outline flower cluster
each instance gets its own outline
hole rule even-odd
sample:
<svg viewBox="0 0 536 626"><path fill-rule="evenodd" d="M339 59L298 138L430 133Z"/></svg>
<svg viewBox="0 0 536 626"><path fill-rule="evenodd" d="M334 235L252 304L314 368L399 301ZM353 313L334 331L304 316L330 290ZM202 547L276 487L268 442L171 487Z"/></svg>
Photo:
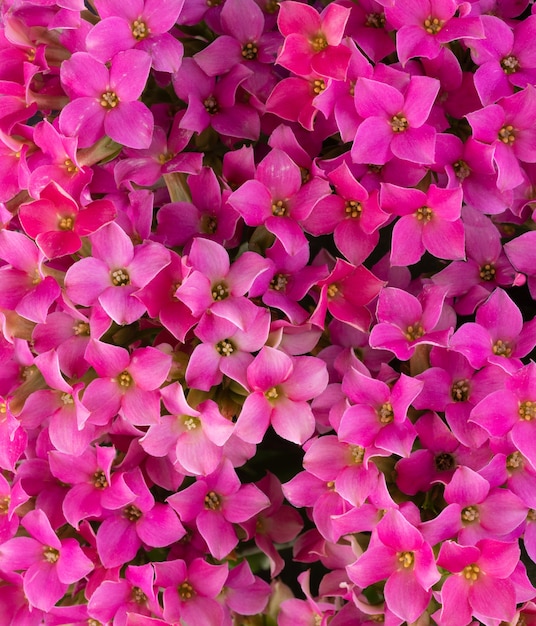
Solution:
<svg viewBox="0 0 536 626"><path fill-rule="evenodd" d="M527 0L342 0L308 3L292 0L3 0L0 17L0 623L7 626L181 626L428 624L455 626L536 623L536 379L536 224L536 7Z"/></svg>

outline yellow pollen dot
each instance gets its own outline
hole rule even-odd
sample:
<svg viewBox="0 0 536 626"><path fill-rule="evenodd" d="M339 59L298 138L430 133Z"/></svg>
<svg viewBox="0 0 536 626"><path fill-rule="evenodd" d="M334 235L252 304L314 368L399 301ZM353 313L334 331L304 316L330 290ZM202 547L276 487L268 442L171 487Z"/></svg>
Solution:
<svg viewBox="0 0 536 626"><path fill-rule="evenodd" d="M462 181L470 175L471 171L468 165L465 161L461 159L453 163L453 167L455 174L458 179Z"/></svg>
<svg viewBox="0 0 536 626"><path fill-rule="evenodd" d="M509 455L506 460L506 465L507 469L517 469L523 466L523 457L520 452L516 450L516 451Z"/></svg>
<svg viewBox="0 0 536 626"><path fill-rule="evenodd" d="M128 520L132 522L136 521L141 518L142 512L139 508L134 505L129 505L123 509L123 514Z"/></svg>
<svg viewBox="0 0 536 626"><path fill-rule="evenodd" d="M147 37L149 33L149 30L145 22L138 19L132 23L132 33L135 39L139 41Z"/></svg>
<svg viewBox="0 0 536 626"><path fill-rule="evenodd" d="M318 95L324 91L326 87L325 81L322 79L316 79L312 81L312 90L315 95Z"/></svg>
<svg viewBox="0 0 536 626"><path fill-rule="evenodd" d="M510 56L505 57L501 60L500 64L505 74L509 75L514 73L518 71L519 67L519 60L514 56L510 55Z"/></svg>
<svg viewBox="0 0 536 626"><path fill-rule="evenodd" d="M417 322L413 325L408 326L405 333L404 332L405 338L409 341L413 341L418 339L424 336L425 332L420 322Z"/></svg>
<svg viewBox="0 0 536 626"><path fill-rule="evenodd" d="M512 352L512 348L508 342L499 339L495 343L492 348L492 352L498 356L503 356L507 358L511 356Z"/></svg>
<svg viewBox="0 0 536 626"><path fill-rule="evenodd" d="M414 553L410 551L405 551L397 554L399 563L400 563L404 569L408 569L413 566L414 560Z"/></svg>
<svg viewBox="0 0 536 626"><path fill-rule="evenodd" d="M5 402L1 402L0 405L0 414L6 414L7 410L7 406Z"/></svg>
<svg viewBox="0 0 536 626"><path fill-rule="evenodd" d="M62 401L64 405L72 405L74 404L74 400L71 394L69 393L63 393L61 396L61 401Z"/></svg>
<svg viewBox="0 0 536 626"><path fill-rule="evenodd" d="M494 280L496 274L495 265L491 263L487 263L480 268L479 275L481 279L486 281L490 281Z"/></svg>
<svg viewBox="0 0 536 626"><path fill-rule="evenodd" d="M288 278L285 274L277 273L270 282L270 288L276 291L285 291L286 287L288 283Z"/></svg>
<svg viewBox="0 0 536 626"><path fill-rule="evenodd" d="M258 51L257 45L253 42L248 42L243 46L241 51L242 57L248 60L253 60L257 57Z"/></svg>
<svg viewBox="0 0 536 626"><path fill-rule="evenodd" d="M404 132L409 126L407 118L401 114L393 116L390 122L391 127L394 132Z"/></svg>
<svg viewBox="0 0 536 626"><path fill-rule="evenodd" d="M358 465L363 463L365 453L365 449L361 446L357 445L350 446L350 451L353 463Z"/></svg>
<svg viewBox="0 0 536 626"><path fill-rule="evenodd" d="M218 495L213 491L209 491L206 495L204 499L204 505L206 509L211 510L219 510L221 506L221 501Z"/></svg>
<svg viewBox="0 0 536 626"><path fill-rule="evenodd" d="M335 482L333 481L328 481L326 484L327 488L330 490L334 490L335 486Z"/></svg>
<svg viewBox="0 0 536 626"><path fill-rule="evenodd" d="M278 200L274 202L273 202L271 206L272 213L273 215L278 217L287 215L287 207L284 201L282 200Z"/></svg>
<svg viewBox="0 0 536 626"><path fill-rule="evenodd" d="M78 322L73 328L74 334L77 336L89 336L90 334L90 327L88 323L86 322Z"/></svg>
<svg viewBox="0 0 536 626"><path fill-rule="evenodd" d="M515 140L515 131L512 125L505 125L499 130L498 135L499 140L506 144L512 144Z"/></svg>
<svg viewBox="0 0 536 626"><path fill-rule="evenodd" d="M430 17L424 21L424 27L426 31L430 34L437 34L442 28L444 21L437 18Z"/></svg>
<svg viewBox="0 0 536 626"><path fill-rule="evenodd" d="M215 97L211 95L212 96L210 96L204 100L203 104L207 112L211 115L218 113L219 109L219 106L217 101Z"/></svg>
<svg viewBox="0 0 536 626"><path fill-rule="evenodd" d="M95 488L103 490L109 486L105 473L101 470L97 470L93 475L92 482Z"/></svg>
<svg viewBox="0 0 536 626"><path fill-rule="evenodd" d="M39 284L40 283L42 279L37 268L34 270L34 274L32 280L32 284L35 285Z"/></svg>
<svg viewBox="0 0 536 626"><path fill-rule="evenodd" d="M162 165L163 165L168 162L175 157L175 153L169 153L165 152L167 153L161 153L158 157L158 162Z"/></svg>
<svg viewBox="0 0 536 626"><path fill-rule="evenodd" d="M182 419L183 424L188 431L194 430L198 428L200 426L201 422L197 417L193 416L184 415L183 414Z"/></svg>
<svg viewBox="0 0 536 626"><path fill-rule="evenodd" d="M536 402L530 401L526 401L521 403L520 403L518 411L521 420L526 421L532 421L536 416Z"/></svg>
<svg viewBox="0 0 536 626"><path fill-rule="evenodd" d="M383 424L388 424L394 421L394 413L392 405L390 402L386 402L377 410L377 414L379 418L379 421Z"/></svg>
<svg viewBox="0 0 536 626"><path fill-rule="evenodd" d="M5 515L8 513L9 509L10 501L10 495L0 496L0 515Z"/></svg>
<svg viewBox="0 0 536 626"><path fill-rule="evenodd" d="M470 390L469 386L469 382L466 378L458 381L454 382L451 388L451 398L456 402L464 402L468 400Z"/></svg>
<svg viewBox="0 0 536 626"><path fill-rule="evenodd" d="M101 95L100 103L102 107L109 109L115 108L119 103L119 99L115 92L107 91Z"/></svg>
<svg viewBox="0 0 536 626"><path fill-rule="evenodd" d="M220 282L213 286L211 291L212 297L214 301L220 301L227 298L229 295L228 287L224 282Z"/></svg>
<svg viewBox="0 0 536 626"><path fill-rule="evenodd" d="M470 523L475 522L479 520L479 512L476 506L471 505L471 506L466 507L462 510L461 514L461 518L463 522Z"/></svg>
<svg viewBox="0 0 536 626"><path fill-rule="evenodd" d="M192 599L196 595L192 585L186 581L184 582L178 587L178 591L180 598L184 601Z"/></svg>
<svg viewBox="0 0 536 626"><path fill-rule="evenodd" d="M339 292L339 287L334 283L333 283L328 286L327 290L327 294L329 298L334 298Z"/></svg>
<svg viewBox="0 0 536 626"><path fill-rule="evenodd" d="M312 39L309 41L311 41L311 45L315 53L317 53L325 49L328 45L328 43L326 37L322 34L320 33Z"/></svg>
<svg viewBox="0 0 536 626"><path fill-rule="evenodd" d="M417 209L416 214L415 214L418 221L421 221L426 223L430 221L433 217L433 213L432 209L426 206L424 206Z"/></svg>
<svg viewBox="0 0 536 626"><path fill-rule="evenodd" d="M216 349L219 354L224 357L230 356L235 350L235 349L232 343L229 339L224 339L216 344Z"/></svg>
<svg viewBox="0 0 536 626"><path fill-rule="evenodd" d="M379 29L384 27L385 23L385 15L382 13L371 13L366 16L365 25L366 27L375 28Z"/></svg>
<svg viewBox="0 0 536 626"><path fill-rule="evenodd" d="M73 230L74 224L74 220L72 216L64 216L59 219L58 224L59 229L65 231L69 230Z"/></svg>
<svg viewBox="0 0 536 626"><path fill-rule="evenodd" d="M140 605L144 605L147 601L147 597L143 591L138 587L134 586L131 591L131 594L133 601Z"/></svg>
<svg viewBox="0 0 536 626"><path fill-rule="evenodd" d="M322 622L322 616L318 614L315 614L314 617L314 626L321 626Z"/></svg>
<svg viewBox="0 0 536 626"><path fill-rule="evenodd" d="M95 619L91 618L89 618L87 624L89 626L102 626L102 623Z"/></svg>
<svg viewBox="0 0 536 626"><path fill-rule="evenodd" d="M49 563L55 563L58 561L60 554L58 550L52 547L48 546L47 546L43 548L43 552L44 560Z"/></svg>
<svg viewBox="0 0 536 626"><path fill-rule="evenodd" d="M75 173L79 171L78 168L69 157L64 161L64 165L68 173Z"/></svg>
<svg viewBox="0 0 536 626"><path fill-rule="evenodd" d="M270 400L276 399L280 396L276 387L273 387L266 392L265 393L265 397L269 399Z"/></svg>
<svg viewBox="0 0 536 626"><path fill-rule="evenodd" d="M463 569L462 573L465 579L469 581L474 582L479 578L480 568L476 564L472 564L467 566Z"/></svg>
<svg viewBox="0 0 536 626"><path fill-rule="evenodd" d="M119 268L111 272L111 278L113 286L126 286L130 284L130 278L128 272L125 268Z"/></svg>
<svg viewBox="0 0 536 626"><path fill-rule="evenodd" d="M345 208L345 212L348 217L353 218L357 218L361 215L363 208L361 203L353 200L348 200L350 201L346 201Z"/></svg>
<svg viewBox="0 0 536 626"><path fill-rule="evenodd" d="M28 61L32 63L34 60L35 62L36 54L36 50L33 48L32 48L28 50L27 49L26 54Z"/></svg>
<svg viewBox="0 0 536 626"><path fill-rule="evenodd" d="M129 374L126 370L119 374L118 379L119 385L122 387L130 387L133 381L133 380L130 374Z"/></svg>

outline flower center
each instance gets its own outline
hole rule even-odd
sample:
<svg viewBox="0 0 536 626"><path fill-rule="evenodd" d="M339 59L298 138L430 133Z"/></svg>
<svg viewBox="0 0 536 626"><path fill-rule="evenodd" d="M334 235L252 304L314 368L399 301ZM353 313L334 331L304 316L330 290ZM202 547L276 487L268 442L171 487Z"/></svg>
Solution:
<svg viewBox="0 0 536 626"><path fill-rule="evenodd" d="M235 350L235 348L232 343L229 339L224 339L216 344L216 349L219 354L224 357L230 356Z"/></svg>
<svg viewBox="0 0 536 626"><path fill-rule="evenodd" d="M74 334L77 336L89 336L90 334L90 327L88 323L86 322L78 322L73 328Z"/></svg>
<svg viewBox="0 0 536 626"><path fill-rule="evenodd" d="M527 520L532 522L535 521L536 521L536 510L530 508L527 514Z"/></svg>
<svg viewBox="0 0 536 626"><path fill-rule="evenodd" d="M393 132L404 132L409 126L408 119L401 114L393 116L390 123Z"/></svg>
<svg viewBox="0 0 536 626"><path fill-rule="evenodd" d="M454 382L451 388L451 397L454 402L464 402L468 400L470 390L469 386L469 382L466 378L458 381Z"/></svg>
<svg viewBox="0 0 536 626"><path fill-rule="evenodd" d="M0 496L0 515L5 515L8 513L10 502L10 495Z"/></svg>
<svg viewBox="0 0 536 626"><path fill-rule="evenodd" d="M413 566L414 560L414 552L409 551L398 552L397 557L399 562L404 569L408 569Z"/></svg>
<svg viewBox="0 0 536 626"><path fill-rule="evenodd" d="M339 288L337 284L333 283L328 286L327 290L327 294L329 298L334 298L339 292Z"/></svg>
<svg viewBox="0 0 536 626"><path fill-rule="evenodd" d="M203 104L207 112L211 115L215 114L219 112L219 106L217 101L215 97L211 95L212 96L210 96L204 100Z"/></svg>
<svg viewBox="0 0 536 626"><path fill-rule="evenodd" d="M247 42L242 48L241 54L244 59L249 60L253 60L257 58L258 50L257 45L253 42Z"/></svg>
<svg viewBox="0 0 536 626"><path fill-rule="evenodd" d="M135 602L140 605L144 605L147 601L147 597L143 591L138 587L134 586L131 591L131 596L134 602Z"/></svg>
<svg viewBox="0 0 536 626"><path fill-rule="evenodd" d="M480 278L485 281L490 281L494 280L496 272L494 265L495 264L487 263L481 267L479 273Z"/></svg>
<svg viewBox="0 0 536 626"><path fill-rule="evenodd" d="M348 217L353 218L357 218L361 215L363 207L360 202L351 200L346 202L345 207L345 212Z"/></svg>
<svg viewBox="0 0 536 626"><path fill-rule="evenodd" d="M105 473L101 470L97 470L93 475L92 482L95 488L103 490L109 486Z"/></svg>
<svg viewBox="0 0 536 626"><path fill-rule="evenodd" d="M125 370L119 374L118 378L118 382L121 387L130 387L133 381L133 380L130 374Z"/></svg>
<svg viewBox="0 0 536 626"><path fill-rule="evenodd" d="M215 234L217 230L218 224L217 218L214 216L208 215L204 215L201 219L201 229L203 233L208 234Z"/></svg>
<svg viewBox="0 0 536 626"><path fill-rule="evenodd" d="M455 463L455 459L451 454L447 453L440 453L435 456L434 461L435 466L437 471L448 471L454 468Z"/></svg>
<svg viewBox="0 0 536 626"><path fill-rule="evenodd" d="M116 107L119 103L119 99L115 92L107 91L102 94L100 101L101 106L108 109L112 109Z"/></svg>
<svg viewBox="0 0 536 626"><path fill-rule="evenodd" d="M143 512L139 508L134 505L129 505L123 509L123 514L129 521L134 522L141 518Z"/></svg>
<svg viewBox="0 0 536 626"><path fill-rule="evenodd" d="M189 431L197 429L201 424L201 422L198 418L193 416L184 415L180 417L185 428Z"/></svg>
<svg viewBox="0 0 536 626"><path fill-rule="evenodd" d="M272 213L274 216L278 216L278 217L287 215L287 207L284 201L282 200L278 200L274 202L273 202L271 206Z"/></svg>
<svg viewBox="0 0 536 626"><path fill-rule="evenodd" d="M220 301L227 298L229 295L229 291L227 286L224 282L220 282L213 286L211 291L212 297L214 301Z"/></svg>
<svg viewBox="0 0 536 626"><path fill-rule="evenodd" d="M364 459L365 452L365 448L361 446L357 445L350 446L350 451L353 463L357 465L362 464Z"/></svg>
<svg viewBox="0 0 536 626"><path fill-rule="evenodd" d="M536 416L536 402L530 401L526 401L521 403L520 403L518 411L521 420L526 421L532 421Z"/></svg>
<svg viewBox="0 0 536 626"><path fill-rule="evenodd" d="M72 405L74 404L74 400L71 394L66 392L65 391L60 397L64 405L69 406L67 405Z"/></svg>
<svg viewBox="0 0 536 626"><path fill-rule="evenodd" d="M269 400L274 400L278 398L279 397L279 393L276 387L275 386L271 388L266 392L265 393L265 397Z"/></svg>
<svg viewBox="0 0 536 626"><path fill-rule="evenodd" d="M461 182L470 175L471 171L468 165L465 161L460 159L453 164L453 168L456 176Z"/></svg>
<svg viewBox="0 0 536 626"><path fill-rule="evenodd" d="M505 57L501 60L500 64L505 74L509 75L515 73L519 68L519 63L518 59L514 56L510 55L510 56Z"/></svg>
<svg viewBox="0 0 536 626"><path fill-rule="evenodd" d="M432 219L433 213L432 209L426 206L424 206L417 209L416 214L417 220L420 221L427 223L428 222Z"/></svg>
<svg viewBox="0 0 536 626"><path fill-rule="evenodd" d="M383 424L388 424L394 421L394 414L392 405L390 402L386 402L377 410L377 414L379 418L379 421Z"/></svg>
<svg viewBox="0 0 536 626"><path fill-rule="evenodd" d="M73 161L71 159L67 158L64 162L64 166L66 169L68 173L74 173L78 171L78 167L74 165Z"/></svg>
<svg viewBox="0 0 536 626"><path fill-rule="evenodd" d="M431 16L424 21L424 27L427 33L432 34L437 34L442 28L444 21L437 18Z"/></svg>
<svg viewBox="0 0 536 626"><path fill-rule="evenodd" d="M514 470L523 467L523 457L520 452L516 450L516 451L509 455L506 460L506 465L507 469Z"/></svg>
<svg viewBox="0 0 536 626"><path fill-rule="evenodd" d="M145 22L139 20L135 20L132 24L132 33L135 39L139 41L147 37L149 33L149 30Z"/></svg>
<svg viewBox="0 0 536 626"><path fill-rule="evenodd" d="M385 15L382 13L371 13L366 16L365 25L366 27L375 28L379 29L384 27L385 23Z"/></svg>
<svg viewBox="0 0 536 626"><path fill-rule="evenodd" d="M277 291L285 291L288 283L288 276L283 274L277 273L270 282L270 288Z"/></svg>
<svg viewBox="0 0 536 626"><path fill-rule="evenodd" d="M43 552L44 560L48 562L49 563L55 563L58 561L60 554L58 550L52 547L48 546L47 546L43 548Z"/></svg>
<svg viewBox="0 0 536 626"><path fill-rule="evenodd" d="M209 491L206 495L204 499L204 505L206 509L211 510L219 510L221 507L221 498L213 491Z"/></svg>
<svg viewBox="0 0 536 626"><path fill-rule="evenodd" d="M409 341L413 341L418 339L424 336L425 332L420 322L417 322L413 325L408 326L404 334L406 339Z"/></svg>
<svg viewBox="0 0 536 626"><path fill-rule="evenodd" d="M178 588L178 592L181 600L186 601L192 599L196 595L192 585L189 582L185 581Z"/></svg>
<svg viewBox="0 0 536 626"><path fill-rule="evenodd" d="M326 37L321 33L320 33L310 40L311 41L311 45L315 53L317 53L325 49L328 45Z"/></svg>
<svg viewBox="0 0 536 626"><path fill-rule="evenodd" d="M480 572L480 568L476 564L472 564L465 567L462 572L463 576L469 581L474 582L478 579Z"/></svg>
<svg viewBox="0 0 536 626"><path fill-rule="evenodd" d="M111 278L113 286L126 286L130 284L130 278L128 272L125 268L120 268L111 272Z"/></svg>
<svg viewBox="0 0 536 626"><path fill-rule="evenodd" d="M73 230L74 224L74 220L72 216L64 216L59 219L58 224L59 229L65 231L69 230Z"/></svg>
<svg viewBox="0 0 536 626"><path fill-rule="evenodd" d="M471 505L471 506L466 507L462 510L461 514L461 518L463 522L471 523L479 520L479 512L476 506Z"/></svg>
<svg viewBox="0 0 536 626"><path fill-rule="evenodd" d="M492 348L493 355L508 357L512 354L512 349L509 342L503 341L499 339L495 343Z"/></svg>
<svg viewBox="0 0 536 626"><path fill-rule="evenodd" d="M514 129L512 125L505 125L499 130L498 135L499 140L506 144L512 144L515 140L515 133Z"/></svg>
<svg viewBox="0 0 536 626"><path fill-rule="evenodd" d="M318 95L324 91L326 87L325 81L322 79L316 79L312 81L312 90L315 95Z"/></svg>

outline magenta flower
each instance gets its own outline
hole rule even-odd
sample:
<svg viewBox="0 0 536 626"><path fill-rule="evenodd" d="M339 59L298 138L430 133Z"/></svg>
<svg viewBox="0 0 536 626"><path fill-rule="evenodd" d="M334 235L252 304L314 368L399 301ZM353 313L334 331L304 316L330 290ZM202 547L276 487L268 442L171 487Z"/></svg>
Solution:
<svg viewBox="0 0 536 626"><path fill-rule="evenodd" d="M504 251L509 260L518 271L526 274L527 278L528 287L532 297L536 298L536 282L535 259L536 250L535 243L536 238L533 232L529 231L522 234L507 242L504 246Z"/></svg>
<svg viewBox="0 0 536 626"><path fill-rule="evenodd" d="M207 543L210 553L217 559L223 559L238 545L238 538L233 524L245 522L269 506L270 502L265 494L252 484L241 484L239 479L229 460L224 460L216 471L205 477L199 478L190 486L169 497L167 501L179 515L182 522L187 523L194 522L200 533Z"/></svg>
<svg viewBox="0 0 536 626"><path fill-rule="evenodd" d="M156 503L139 468L136 468L125 474L126 485L131 489L135 496L128 505L113 513L102 522L97 532L96 543L101 562L107 569L124 564L133 559L141 546L162 547L170 545L182 538L186 532L175 513L166 504Z"/></svg>
<svg viewBox="0 0 536 626"><path fill-rule="evenodd" d="M439 90L439 80L424 76L412 76L404 92L392 85L362 77L358 79L355 89L355 103L357 112L363 119L357 130L351 151L352 160L357 163L373 163L380 165L387 163L393 156L418 164L430 164L434 161L436 132L433 126L427 123L431 109Z"/></svg>
<svg viewBox="0 0 536 626"><path fill-rule="evenodd" d="M439 566L451 571L452 575L446 579L441 590L442 607L438 617L442 626L464 626L471 622L472 617L511 621L516 611L516 597L514 585L510 578L519 561L520 553L517 543L507 543L489 539L482 539L474 545L463 546L450 541L442 544L437 562Z"/></svg>
<svg viewBox="0 0 536 626"><path fill-rule="evenodd" d="M155 348L149 347L136 349L130 355L125 348L91 340L84 356L100 376L90 382L85 391L83 399L84 404L91 413L90 424L107 425L110 420L119 413L130 423L136 425L148 425L158 423L160 415L160 397L159 388L166 379L171 366L171 356Z"/></svg>
<svg viewBox="0 0 536 626"><path fill-rule="evenodd" d="M382 290L379 296L377 310L378 323L372 328L370 339L370 345L375 348L390 350L401 360L409 360L414 353L417 346L421 344L428 344L446 347L455 322L452 310L444 305L445 293L444 288L432 287L424 290L418 298L403 290L392 287L387 287Z"/></svg>
<svg viewBox="0 0 536 626"><path fill-rule="evenodd" d="M46 256L50 259L72 254L78 251L82 245L81 237L89 235L96 231L104 225L112 221L116 214L115 206L108 200L99 200L92 202L81 210L76 201L54 182L50 182L41 192L39 199L22 205L19 210L19 218L26 233L33 238Z"/></svg>
<svg viewBox="0 0 536 626"><path fill-rule="evenodd" d="M146 310L145 305L132 294L142 288L170 262L168 251L161 245L150 241L134 246L125 231L112 221L91 236L92 256L81 259L70 267L65 277L65 286L68 297L77 304L91 306L98 302L110 317L118 324L130 324L139 318Z"/></svg>
<svg viewBox="0 0 536 626"><path fill-rule="evenodd" d="M426 250L438 258L461 260L465 258L465 241L463 224L460 218L463 193L461 189L443 189L431 184L427 193L416 189L409 189L386 183L381 185L380 205L383 210L400 217L395 224L392 235L391 264L407 266L418 262Z"/></svg>
<svg viewBox="0 0 536 626"><path fill-rule="evenodd" d="M414 622L423 614L432 596L431 588L440 578L431 547L423 538L420 532L397 509L389 509L374 530L368 548L358 560L347 568L349 578L363 589L374 583L386 579L384 591L386 603L391 611L398 617L410 623Z"/></svg>
<svg viewBox="0 0 536 626"><path fill-rule="evenodd" d="M27 513L22 520L22 525L30 536L12 538L0 546L0 570L8 572L24 569L23 580L24 592L31 606L47 612L63 597L71 584L78 582L93 570L94 564L83 552L76 540L71 538L60 540L53 530L47 517L41 509L35 509Z"/></svg>
<svg viewBox="0 0 536 626"><path fill-rule="evenodd" d="M78 136L78 147L88 147L106 135L118 143L134 148L146 148L150 145L154 123L153 116L144 103L138 101L147 81L151 63L151 58L147 53L136 50L126 50L115 55L111 62L110 69L86 52L76 52L61 65L61 77L62 83L71 100L60 112L60 128L63 133L70 136Z"/></svg>
<svg viewBox="0 0 536 626"><path fill-rule="evenodd" d="M349 9L337 4L328 5L319 15L315 8L301 3L289 0L281 4L278 19L278 26L280 31L285 38L283 46L277 58L276 62L299 76L307 76L311 73L344 81L351 54L350 49L341 44L346 23L350 13Z"/></svg>
<svg viewBox="0 0 536 626"><path fill-rule="evenodd" d="M270 424L281 437L295 443L303 444L314 432L315 419L308 401L322 392L328 383L327 371L323 362L316 358L304 356L292 357L279 350L265 346L247 368L247 383L251 392L245 400L235 428L235 434L247 442L258 443L262 440Z"/></svg>
<svg viewBox="0 0 536 626"><path fill-rule="evenodd" d="M86 39L87 51L101 62L106 63L121 51L133 49L144 51L151 56L153 67L156 71L174 73L180 68L183 54L182 44L169 33L176 22L184 4L184 0L166 0L165 11L158 0L136 0L127 4L117 4L96 0L95 5L101 19L89 32Z"/></svg>

